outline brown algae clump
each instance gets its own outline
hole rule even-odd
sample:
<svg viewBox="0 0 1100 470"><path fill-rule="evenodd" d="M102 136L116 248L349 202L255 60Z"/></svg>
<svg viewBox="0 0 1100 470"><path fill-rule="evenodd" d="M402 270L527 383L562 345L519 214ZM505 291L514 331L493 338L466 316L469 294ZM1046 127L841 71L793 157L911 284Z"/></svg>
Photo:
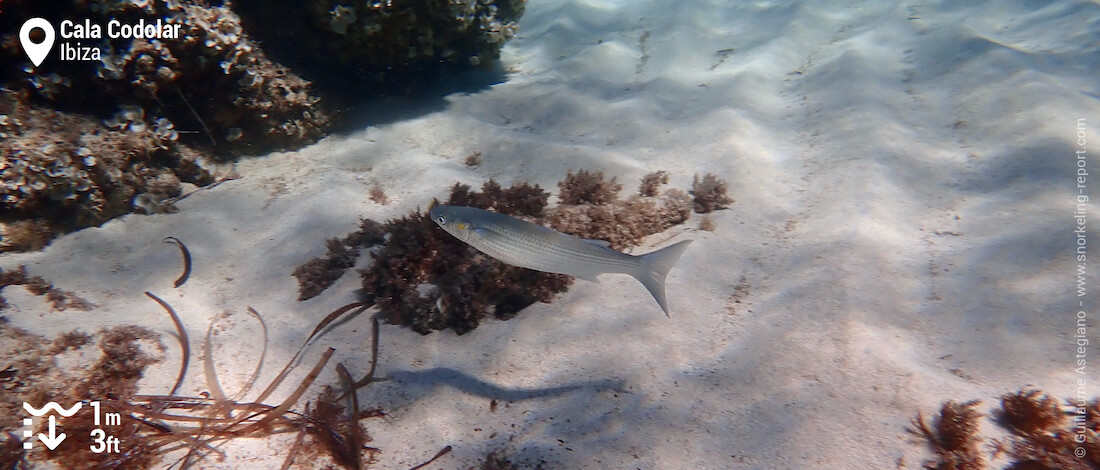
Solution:
<svg viewBox="0 0 1100 470"><path fill-rule="evenodd" d="M7 308L8 304L2 293L5 287L15 285L22 285L32 294L38 296L45 296L53 310L60 311L71 309L82 311L87 311L93 308L92 304L70 292L57 288L50 282L39 276L29 275L26 266L20 265L17 270L4 271L0 268L0 310Z"/></svg>
<svg viewBox="0 0 1100 470"><path fill-rule="evenodd" d="M694 210L698 213L708 213L720 209L725 209L735 201L727 195L727 183L719 179L713 174L708 173L700 180L696 174L693 183L693 187L691 192L694 197Z"/></svg>
<svg viewBox="0 0 1100 470"><path fill-rule="evenodd" d="M984 461L980 451L981 440L978 434L978 420L983 415L975 409L981 402L976 400L960 404L952 401L945 402L941 408L940 415L934 418L931 424L927 423L920 413L912 422L913 428L909 432L925 439L941 463L937 467L926 466L926 468L951 469L984 469Z"/></svg>
<svg viewBox="0 0 1100 470"><path fill-rule="evenodd" d="M559 199L562 204L576 205L583 204L589 204L600 205L609 203L616 199L618 192L622 189L622 185L616 182L616 178L612 177L609 181L604 180L603 172L589 172L585 170L579 170L575 175L570 169L565 179L558 184L560 190Z"/></svg>
<svg viewBox="0 0 1100 470"><path fill-rule="evenodd" d="M1089 470L1100 468L1100 445L1095 438L1100 429L1100 400L1095 398L1087 402L1080 398L1066 400L1064 407L1048 395L1034 389L1001 395L1000 408L993 411L994 422L1010 433L1006 439L991 439L985 447L990 453L990 459L995 459L1003 454L1009 457L1009 469L1066 470ZM919 414L913 421L914 426L909 432L924 438L936 455L935 459L925 462L924 468L949 470L954 469L985 469L986 463L981 445L985 438L979 434L978 419L983 415L975 409L979 402L973 401L960 404L949 401L944 403L939 415L930 424Z"/></svg>
<svg viewBox="0 0 1100 470"><path fill-rule="evenodd" d="M645 175L640 186L639 193L641 196L654 197L659 194L660 185L668 183L668 173L665 171L655 171Z"/></svg>
<svg viewBox="0 0 1100 470"><path fill-rule="evenodd" d="M292 274L299 280L299 301L307 300L321 293L335 282L348 268L352 267L359 256L362 247L375 245L383 241L382 225L370 219L364 219L360 224L360 229L341 239L334 238L326 240L327 252L325 256L311 260L295 269Z"/></svg>
<svg viewBox="0 0 1100 470"><path fill-rule="evenodd" d="M662 197L648 197L640 195L633 195L625 199L618 199L616 195L622 186L613 180L605 181L601 173L592 174L582 170L575 175L571 171L559 185L563 189L559 197L561 204L546 217L547 225L556 230L583 238L608 241L612 248L619 250L639 245L644 237L661 232L686 221L691 216L692 200L686 193L677 189L669 189ZM663 172L656 172L643 177L642 192L657 190L653 185L661 181Z"/></svg>
<svg viewBox="0 0 1100 470"><path fill-rule="evenodd" d="M51 341L0 321L0 347L7 352L4 357L6 367L0 380L6 392L19 399L0 406L7 416L27 416L19 401L25 401L37 407L53 401L67 407L81 400L100 401L107 410L117 411L115 404L133 397L146 368L162 359L163 347L155 333L139 326L123 326L101 330L92 335L76 331L62 334ZM10 444L20 442L21 420L13 420L6 426L0 426L0 447L13 449L16 453L4 452L0 461L32 463L48 460L63 468L80 469L107 468L124 454L128 456L125 468L149 468L159 458L153 453L144 451L145 440L136 436L143 428L127 417L122 426L112 427L111 434L120 439L119 454L95 454L87 451L93 443L91 431L97 427L91 413L83 411L60 422L58 432L65 432L67 437L54 451L46 452L38 444L28 451ZM75 362L88 355L93 362L90 366L64 367L60 364ZM44 417L36 420L34 432L47 432ZM25 468L7 465L3 468Z"/></svg>

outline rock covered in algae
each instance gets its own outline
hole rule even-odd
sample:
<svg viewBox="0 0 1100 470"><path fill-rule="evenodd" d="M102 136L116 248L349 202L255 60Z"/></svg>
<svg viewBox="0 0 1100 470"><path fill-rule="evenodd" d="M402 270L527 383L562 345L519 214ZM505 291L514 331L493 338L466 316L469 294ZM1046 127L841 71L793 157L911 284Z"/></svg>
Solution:
<svg viewBox="0 0 1100 470"><path fill-rule="evenodd" d="M317 106L320 99L307 81L268 59L258 43L252 40L235 12L226 3L191 0L73 2L60 0L17 0L4 3L4 15L0 15L0 31L8 31L0 51L0 68L19 71L3 84L8 88L26 90L35 103L61 110L95 115L114 128L153 127L163 141L180 140L223 156L260 153L277 149L294 148L318 139L328 124L328 115ZM41 16L59 27L62 19L86 18L90 24L100 28L100 38L65 39L66 46L75 47L78 41L90 60L56 60L51 58L34 68L17 44L22 19ZM161 24L172 35L149 38L112 38L106 31L110 20L122 25Z"/></svg>
<svg viewBox="0 0 1100 470"><path fill-rule="evenodd" d="M251 31L265 43L273 57L302 71L314 71L313 79L330 82L333 88L350 88L361 94L374 95L411 94L427 89L443 74L490 67L498 58L503 45L517 33L519 19L525 10L525 0L241 0L234 3Z"/></svg>

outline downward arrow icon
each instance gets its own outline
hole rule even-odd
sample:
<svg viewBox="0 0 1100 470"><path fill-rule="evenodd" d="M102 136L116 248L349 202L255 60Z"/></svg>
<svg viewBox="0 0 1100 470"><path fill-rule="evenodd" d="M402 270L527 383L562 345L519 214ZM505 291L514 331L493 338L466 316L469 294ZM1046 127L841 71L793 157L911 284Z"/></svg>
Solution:
<svg viewBox="0 0 1100 470"><path fill-rule="evenodd" d="M42 433L38 434L40 441L48 447L52 451L66 438L66 434L62 432L61 434L55 436L55 417L52 415L48 416L49 422L49 435Z"/></svg>

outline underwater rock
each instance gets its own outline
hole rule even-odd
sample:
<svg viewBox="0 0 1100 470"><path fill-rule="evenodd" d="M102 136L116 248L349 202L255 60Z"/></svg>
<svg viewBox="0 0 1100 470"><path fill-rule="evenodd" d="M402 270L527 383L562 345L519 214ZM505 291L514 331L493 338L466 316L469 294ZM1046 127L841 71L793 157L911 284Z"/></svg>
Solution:
<svg viewBox="0 0 1100 470"><path fill-rule="evenodd" d="M58 109L101 116L109 127L125 131L142 131L144 126L152 126L159 142L166 146L177 140L205 148L223 157L300 147L317 139L328 126L328 115L321 109L309 83L269 59L244 30L239 17L222 2L204 2L195 0L151 1L72 2L57 0L3 2L5 15L0 16L0 31L6 31L0 52L0 68L22 71L2 85L26 91L29 98ZM23 18L41 16L58 24L62 18L84 17L93 25L107 25L109 20L125 24L162 24L180 33L178 38L92 38L81 41L100 51L99 60L83 61L46 60L39 68L31 68L15 36Z"/></svg>
<svg viewBox="0 0 1100 470"><path fill-rule="evenodd" d="M248 30L263 42L271 56L303 73L314 72L310 78L325 84L326 91L353 90L361 96L377 96L415 93L432 85L445 72L459 72L489 66L498 59L502 45L516 34L518 20L524 11L526 0L376 0L358 1L336 0L238 0L232 6L244 20Z"/></svg>
<svg viewBox="0 0 1100 470"><path fill-rule="evenodd" d="M29 105L14 91L0 92L0 252L39 249L58 234L100 224L112 218L131 212L134 199L138 196L159 200L179 195L182 181L201 185L213 182L213 176L200 165L198 154L185 145L166 139L166 123L155 119L150 126L143 111L129 106L111 119L112 128L86 116L54 111Z"/></svg>

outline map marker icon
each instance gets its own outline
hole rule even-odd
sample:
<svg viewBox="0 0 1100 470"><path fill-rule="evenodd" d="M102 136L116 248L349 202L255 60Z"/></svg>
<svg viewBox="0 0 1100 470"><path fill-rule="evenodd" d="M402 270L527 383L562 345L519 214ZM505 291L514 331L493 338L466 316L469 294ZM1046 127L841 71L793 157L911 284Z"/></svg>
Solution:
<svg viewBox="0 0 1100 470"><path fill-rule="evenodd" d="M55 38L53 28L49 21L39 17L29 19L23 23L19 35L21 44L25 53L36 67L40 65L49 53L52 47ZM36 43L31 40L30 34L35 28L39 28L43 30L45 34L44 40L40 43Z"/></svg>

